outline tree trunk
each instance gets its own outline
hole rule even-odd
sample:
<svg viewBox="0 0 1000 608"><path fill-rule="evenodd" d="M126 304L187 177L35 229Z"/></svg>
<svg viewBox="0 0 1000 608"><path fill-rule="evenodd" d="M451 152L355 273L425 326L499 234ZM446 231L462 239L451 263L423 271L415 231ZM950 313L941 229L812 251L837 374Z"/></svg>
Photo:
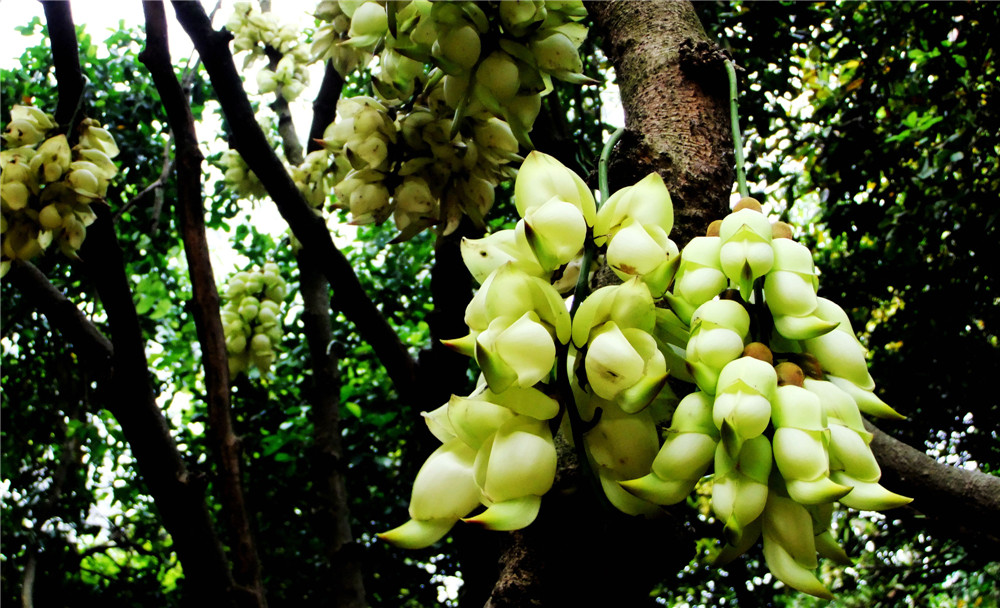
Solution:
<svg viewBox="0 0 1000 608"><path fill-rule="evenodd" d="M671 236L680 247L704 231L710 221L725 216L734 179L733 148L728 110L726 77L720 59L688 2L638 2L618 1L587 3L596 29L605 38L602 46L615 69L625 112L627 132L616 148L609 170L611 191L634 183L654 171L661 175L674 201L675 226ZM509 536L500 563L500 577L486 606L490 608L533 606L604 605L611 606L655 606L649 592L663 577L682 568L694 555L694 537L667 511L661 519L651 520L628 516L606 506L568 449L560 449L560 469L555 487L546 495L536 523Z"/></svg>
<svg viewBox="0 0 1000 608"><path fill-rule="evenodd" d="M627 131L611 160L609 176L612 191L634 183L655 170L663 179L673 200L675 225L670 237L682 248L693 236L703 235L708 223L729 213L729 198L734 181L734 157L727 97L727 77L716 46L708 38L690 3L661 0L640 2L620 1L587 3L594 25L604 39L602 47L614 68L621 95Z"/></svg>

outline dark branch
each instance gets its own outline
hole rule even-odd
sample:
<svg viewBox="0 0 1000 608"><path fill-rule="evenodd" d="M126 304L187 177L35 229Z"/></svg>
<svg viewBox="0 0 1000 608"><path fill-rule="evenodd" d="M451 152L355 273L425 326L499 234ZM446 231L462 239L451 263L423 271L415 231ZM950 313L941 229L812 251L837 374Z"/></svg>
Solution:
<svg viewBox="0 0 1000 608"><path fill-rule="evenodd" d="M239 152L250 168L259 178L307 254L322 260L323 273L335 288L335 305L355 326L358 332L373 348L403 399L417 398L415 364L406 347L364 290L348 260L335 246L324 221L308 204L296 187L257 123L229 49L229 34L214 30L199 2L174 1L174 7L178 20L191 38L207 69L219 102L232 129L230 145Z"/></svg>
<svg viewBox="0 0 1000 608"><path fill-rule="evenodd" d="M211 264L205 226L201 187L201 164L203 157L198 146L193 117L183 90L175 75L170 62L165 13L161 2L144 2L147 38L140 59L150 72L163 104L176 145L177 189L178 195L177 208L192 285L196 326L203 357L210 436L219 461L220 478L219 484L233 550L235 582L242 588L240 604L246 606L266 606L259 559L246 508L242 484L240 447L233 430L230 408L228 357L220 314L220 301Z"/></svg>
<svg viewBox="0 0 1000 608"><path fill-rule="evenodd" d="M324 554L329 570L319 583L330 604L343 608L363 608L366 604L360 551L351 531L349 507L344 474L339 408L340 404L340 382L337 356L332 348L332 334L330 285L318 261L301 250L297 256L303 311L302 318L312 366L309 400L312 406L313 434L313 450L310 456L310 471L316 491L313 509L320 514L317 532L325 547ZM311 132L322 131L333 118L343 82L339 77L329 78L329 73L337 74L329 62L318 96L331 111L314 112ZM294 165L302 162L302 148L292 121L287 103L280 95L272 107L279 116L279 130L287 160ZM273 66L281 59L275 50L269 48L268 55ZM309 141L309 152L320 148L318 143ZM269 10L266 4L262 2L262 10Z"/></svg>
<svg viewBox="0 0 1000 608"><path fill-rule="evenodd" d="M113 354L112 344L91 322L84 313L59 290L48 279L37 267L26 261L20 261L12 265L8 278L19 291L32 301L36 309L45 315L51 325L59 330L76 352L77 358L99 382L110 375L110 367Z"/></svg>
<svg viewBox="0 0 1000 608"><path fill-rule="evenodd" d="M318 93L313 103L313 118L306 149L307 153L319 150L321 145L316 141L322 139L327 126L335 120L337 104L339 100L344 81L337 71L333 66L332 61L327 61L324 72L324 76Z"/></svg>
<svg viewBox="0 0 1000 608"><path fill-rule="evenodd" d="M165 528L171 533L176 551L185 565L186 593L203 601L228 605L228 593L232 580L224 555L216 538L203 497L203 488L191 479L156 400L145 354L145 342L138 320L121 250L118 245L109 209L104 204L94 204L97 216L80 251L82 266L94 284L108 317L111 333L110 366L97 375L108 380L104 384L115 389L102 391L106 406L119 423L145 481L163 519ZM67 3L49 2L42 4L46 14L60 94L56 120L70 131L79 116L84 82L80 69L76 35ZM85 330L77 335L89 349L101 342ZM79 325L79 320L70 312L57 318Z"/></svg>
<svg viewBox="0 0 1000 608"><path fill-rule="evenodd" d="M994 556L1000 553L1000 478L977 471L942 464L921 451L891 437L867 421L866 428L875 435L870 445L883 471L882 484L893 491L915 499L908 508L926 516L928 528L959 539L971 550Z"/></svg>
<svg viewBox="0 0 1000 608"><path fill-rule="evenodd" d="M81 70L75 26L73 21L69 2L42 2L51 46L56 78L58 83L59 96L55 119L63 133L71 133L80 117L79 112L82 105L83 95L86 80Z"/></svg>

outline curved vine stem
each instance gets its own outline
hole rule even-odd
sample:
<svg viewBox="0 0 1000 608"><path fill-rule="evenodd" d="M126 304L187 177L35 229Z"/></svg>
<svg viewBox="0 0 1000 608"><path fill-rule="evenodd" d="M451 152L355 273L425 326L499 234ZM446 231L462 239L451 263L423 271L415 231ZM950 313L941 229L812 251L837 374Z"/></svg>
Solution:
<svg viewBox="0 0 1000 608"><path fill-rule="evenodd" d="M609 198L608 168L610 152L626 131L624 127L619 127L609 138L605 144L598 162L598 177L600 198L597 204L597 209ZM589 272L596 250L591 240L586 247L581 265L579 277L574 292L573 300L570 311L572 316L589 291Z"/></svg>
<svg viewBox="0 0 1000 608"><path fill-rule="evenodd" d="M588 478L594 486L595 492L606 508L613 509L604 492L599 478L584 444L584 435L599 422L602 411L598 408L590 420L583 420L575 405L568 366L569 344L561 346L557 361L556 381L559 391L569 405L565 409L569 420L572 438L580 466L586 467L589 473ZM574 292L570 313L572 317L589 291L589 270L597 251L592 239L586 245L578 279ZM609 198L609 190L607 174L609 157L612 149L625 132L625 128L621 127L613 133L605 143L598 165L598 175L600 198L597 202L598 208Z"/></svg>
<svg viewBox="0 0 1000 608"><path fill-rule="evenodd" d="M726 60L725 65L729 80L730 100L731 127L734 145L735 158L738 187L739 193L743 198L749 195L746 181L745 160L743 152L743 143L739 123L737 77L734 63L730 60Z"/></svg>
<svg viewBox="0 0 1000 608"><path fill-rule="evenodd" d="M599 189L601 197L598 203L598 207L606 201L609 195L608 175L607 177L609 160L611 151L625 132L625 127L621 127L611 134L602 151L598 165L598 171Z"/></svg>

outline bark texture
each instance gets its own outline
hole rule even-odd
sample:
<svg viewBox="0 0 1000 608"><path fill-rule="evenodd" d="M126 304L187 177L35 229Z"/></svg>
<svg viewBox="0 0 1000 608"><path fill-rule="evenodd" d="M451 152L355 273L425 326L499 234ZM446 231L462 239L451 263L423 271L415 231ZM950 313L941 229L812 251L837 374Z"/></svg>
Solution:
<svg viewBox="0 0 1000 608"><path fill-rule="evenodd" d="M624 109L627 132L616 148L609 169L611 191L635 182L654 171L662 177L673 199L675 224L671 237L681 248L694 236L702 235L710 221L723 217L729 210L729 198L734 179L734 159L726 90L726 76L719 62L691 62L686 55L695 52L712 56L713 43L709 40L690 3L664 0L638 2L620 0L587 3L594 25L604 40L602 47L614 67Z"/></svg>
<svg viewBox="0 0 1000 608"><path fill-rule="evenodd" d="M893 491L914 498L913 502L904 509L899 511L900 515L922 516L927 528L941 535L959 539L969 550L991 561L1000 553L1000 478L980 472L943 464L931 458L926 454L888 435L867 421L866 428L875 435L870 445L882 469L881 484Z"/></svg>
<svg viewBox="0 0 1000 608"><path fill-rule="evenodd" d="M143 2L147 35L145 48L139 57L149 71L160 95L175 144L177 183L176 207L192 284L194 317L203 358L210 439L219 465L218 483L234 566L233 571L239 605L262 608L267 605L262 579L261 566L245 501L241 469L242 451L232 423L227 349L220 313L220 300L210 259L201 189L201 165L203 157L199 148L192 114L185 94L171 66L167 37L167 22L162 2Z"/></svg>

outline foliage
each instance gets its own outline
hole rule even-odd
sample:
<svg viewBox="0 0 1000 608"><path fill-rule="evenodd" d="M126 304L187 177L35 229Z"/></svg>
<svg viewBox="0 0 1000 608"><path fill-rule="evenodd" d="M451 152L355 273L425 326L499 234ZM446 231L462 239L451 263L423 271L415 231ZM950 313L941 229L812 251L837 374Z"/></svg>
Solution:
<svg viewBox="0 0 1000 608"><path fill-rule="evenodd" d="M987 396L997 364L996 195L1000 188L995 24L1000 10L994 3L712 3L696 5L707 28L728 45L745 76L741 100L755 190L777 215L800 226L818 258L824 294L844 304L871 350L870 361L883 397L910 417L891 431L917 445L934 436L926 448L940 458L1000 471L1000 442L991 424L1000 417L1000 402ZM109 605L176 605L179 564L114 417L97 406L106 388L87 375L59 333L6 284L2 293L2 410L3 548L0 602L17 604L24 576L34 567L36 605L104 600ZM146 192L160 176L169 140L158 92L137 58L144 37L123 27L100 43L78 28L81 61L89 83L83 103L87 115L114 129L121 171L108 196L132 286L162 406L189 467L206 478L214 516L219 510L213 458L206 443L204 381L189 302L191 290L171 202L176 196L173 180ZM429 606L442 604L440 584L463 570L455 542L409 554L376 541L373 534L405 519L410 480L429 449L417 406L400 400L372 348L341 314L334 318L332 347L338 359L345 475L355 537L360 540L369 602L376 606ZM324 523L314 501L315 427L309 391L311 372L300 300L289 294L285 332L271 375L252 374L237 381L232 407L245 456L246 486L271 604L323 605L316 581L326 570L318 530ZM871 518L849 511L837 517L838 537L850 554L862 556L853 566L823 571L844 606L997 606L998 564L970 554L954 541L929 534L914 519ZM345 253L364 287L414 356L430 342L432 234L389 245L396 233L388 227L365 226ZM820 605L773 582L758 552L720 572L704 565L712 544L703 539L697 559L676 579L666 580L658 595L666 605ZM292 243L244 220L238 198L218 180L206 198L208 226L225 233L248 267L271 259L283 267L293 295L299 282ZM601 145L600 88L556 83L541 116L566 121L584 174ZM57 101L48 40L25 51L19 70L1 72L4 119L12 103L29 101L51 111ZM104 308L69 262L48 256L36 263L107 334ZM218 111L201 71L191 74L192 108L198 121ZM595 78L607 70L592 34L581 51L585 73ZM516 216L501 185L489 224L506 228ZM717 532L702 499L689 514L691 525L709 539ZM27 35L44 29L37 19L20 29Z"/></svg>
<svg viewBox="0 0 1000 608"><path fill-rule="evenodd" d="M99 409L101 391L114 390L96 383L84 373L62 337L49 328L43 317L29 309L16 289L5 288L2 293L4 314L3 411L4 478L10 493L4 513L4 602L19 602L21 576L27 564L35 560L38 584L36 600L40 604L68 597L115 598L116 606L159 602L163 592L174 588L180 567L139 479L119 427L108 411ZM130 86L89 89L85 103L94 117L107 124L122 125L114 134L121 147L121 176L109 190L108 199L115 210L123 210L140 189L157 178L166 135L159 120L159 101L154 87L137 62L139 35L122 28L101 45L79 29L81 63L90 82L129 82ZM147 334L156 337L153 361L164 387L197 387L196 361L183 355L195 339L193 321L181 311L191 289L175 261L181 246L171 230L150 228L161 222L165 229L172 224L171 215L144 200L122 213L118 221L119 234L135 245L126 249L129 274L137 289L137 302ZM12 101L29 101L45 108L55 108L48 44L27 49L21 59L23 72L2 72L4 113ZM87 302L87 313L100 324L104 316L101 305L69 267L50 254L37 263L70 298ZM188 413L179 420L177 440L195 450L202 439L185 423ZM37 18L22 30L28 36L40 27ZM99 57L99 49L107 48L110 56Z"/></svg>

